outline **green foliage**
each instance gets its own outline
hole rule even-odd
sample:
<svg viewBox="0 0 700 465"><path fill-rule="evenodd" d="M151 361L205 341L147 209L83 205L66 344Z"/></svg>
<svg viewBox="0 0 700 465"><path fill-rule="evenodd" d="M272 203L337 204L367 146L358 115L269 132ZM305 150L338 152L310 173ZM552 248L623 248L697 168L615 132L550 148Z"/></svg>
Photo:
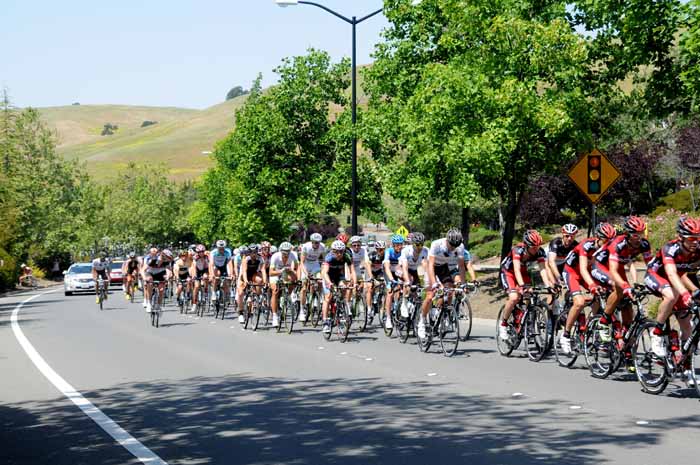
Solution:
<svg viewBox="0 0 700 465"><path fill-rule="evenodd" d="M419 213L412 229L423 232L427 238L433 240L444 236L447 230L460 224L461 220L461 208L456 204L452 202L446 202L439 200L428 200L423 208Z"/></svg>
<svg viewBox="0 0 700 465"><path fill-rule="evenodd" d="M242 88L241 86L235 86L227 93L226 98L227 101L243 95L246 95L250 92Z"/></svg>
<svg viewBox="0 0 700 465"><path fill-rule="evenodd" d="M110 123L105 123L103 129L101 133L102 136L108 135L112 135L119 129L118 125Z"/></svg>
<svg viewBox="0 0 700 465"><path fill-rule="evenodd" d="M688 26L681 38L680 45L680 59L682 70L680 74L680 78L688 95L692 111L700 112L700 0L692 0L686 6L687 10Z"/></svg>
<svg viewBox="0 0 700 465"><path fill-rule="evenodd" d="M653 218L663 214L668 210L673 210L676 212L689 212L693 210L689 189L683 189L678 192L662 197L658 205L651 215Z"/></svg>
<svg viewBox="0 0 700 465"><path fill-rule="evenodd" d="M677 223L682 212L671 208L666 210L659 214L651 216L648 220L648 238L651 244L654 249L659 249L667 242L677 236L676 227ZM686 211L682 213L691 213Z"/></svg>
<svg viewBox="0 0 700 465"><path fill-rule="evenodd" d="M279 240L289 237L291 224L309 224L323 211L339 211L349 203L350 177L350 149L352 138L352 126L348 117L342 114L335 122L328 119L329 104L343 105L347 103L344 91L348 85L349 65L347 61L332 65L328 53L310 50L308 55L285 59L275 71L280 77L279 84L263 95L258 77L244 106L236 113L236 127L227 137L217 143L214 154L216 166L207 173L199 185L201 195L190 216L197 236L207 240L225 236L235 242L248 242L265 238ZM366 204L378 203L375 175L372 165L361 160L359 170L360 185L365 186L360 202Z"/></svg>

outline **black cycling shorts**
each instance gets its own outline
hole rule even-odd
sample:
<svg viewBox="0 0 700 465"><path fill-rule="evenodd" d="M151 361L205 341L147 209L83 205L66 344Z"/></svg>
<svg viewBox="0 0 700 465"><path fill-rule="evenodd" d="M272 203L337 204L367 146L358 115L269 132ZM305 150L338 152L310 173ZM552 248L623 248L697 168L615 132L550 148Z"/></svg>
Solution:
<svg viewBox="0 0 700 465"><path fill-rule="evenodd" d="M444 264L445 265L438 265L434 266L434 271L436 278L440 280L440 282L444 284L453 282L455 277L459 271L455 269L450 269L448 265Z"/></svg>

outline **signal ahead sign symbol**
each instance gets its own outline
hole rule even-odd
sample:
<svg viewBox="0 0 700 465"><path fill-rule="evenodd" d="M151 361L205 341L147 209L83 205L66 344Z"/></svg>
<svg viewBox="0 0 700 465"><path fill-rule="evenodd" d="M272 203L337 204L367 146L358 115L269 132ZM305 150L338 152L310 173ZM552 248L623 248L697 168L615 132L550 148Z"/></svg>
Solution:
<svg viewBox="0 0 700 465"><path fill-rule="evenodd" d="M568 175L571 180L588 200L595 205L619 179L622 175L615 165L598 149L595 149L591 152L583 155L570 170Z"/></svg>

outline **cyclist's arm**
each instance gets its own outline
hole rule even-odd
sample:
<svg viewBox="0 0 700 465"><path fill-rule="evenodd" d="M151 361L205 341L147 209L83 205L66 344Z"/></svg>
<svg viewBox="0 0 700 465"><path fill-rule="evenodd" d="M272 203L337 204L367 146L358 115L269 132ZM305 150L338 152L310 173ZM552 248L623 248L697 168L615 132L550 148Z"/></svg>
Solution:
<svg viewBox="0 0 700 465"><path fill-rule="evenodd" d="M240 273L242 281L247 285L248 284L247 273L248 258L246 256L242 261L241 266Z"/></svg>
<svg viewBox="0 0 700 465"><path fill-rule="evenodd" d="M473 266L472 261L467 261L469 262L465 262L466 268L468 273L469 273L471 281L476 281L476 275L475 270Z"/></svg>
<svg viewBox="0 0 700 465"><path fill-rule="evenodd" d="M548 252L547 257L547 262L546 264L550 274L550 279L556 282L560 280L561 278L556 262L556 257L557 257L556 253L552 252Z"/></svg>
<svg viewBox="0 0 700 465"><path fill-rule="evenodd" d="M357 285L357 280L356 276L354 263L350 265L347 265L345 266L349 268L351 280L353 287Z"/></svg>
<svg viewBox="0 0 700 465"><path fill-rule="evenodd" d="M522 276L521 267L521 262L519 258L514 257L513 260L513 269L514 275L516 279L516 284L517 282L518 286L523 287L524 285L524 280Z"/></svg>
<svg viewBox="0 0 700 465"><path fill-rule="evenodd" d="M590 288L596 285L588 269L588 257L584 254L579 256L579 267L580 275Z"/></svg>
<svg viewBox="0 0 700 465"><path fill-rule="evenodd" d="M463 256L459 257L458 258L458 266L461 282L465 282L465 264Z"/></svg>
<svg viewBox="0 0 700 465"><path fill-rule="evenodd" d="M229 260L228 259L227 268L228 276L231 277L232 280L235 280L235 268L233 265L233 258Z"/></svg>
<svg viewBox="0 0 700 465"><path fill-rule="evenodd" d="M686 289L691 292L695 292L698 288L688 276L688 274L687 273L680 277L680 278Z"/></svg>
<svg viewBox="0 0 700 465"><path fill-rule="evenodd" d="M550 275L544 263L538 263L539 268L540 270L540 274L543 282L546 287L550 287L554 284L551 280Z"/></svg>
<svg viewBox="0 0 700 465"><path fill-rule="evenodd" d="M332 284L328 274L329 266L327 262L324 262L322 266L321 273L322 278L326 284L327 287L330 288Z"/></svg>
<svg viewBox="0 0 700 465"><path fill-rule="evenodd" d="M637 282L637 273L636 269L635 264L633 261L630 265L630 270L629 274L630 282L635 283Z"/></svg>
<svg viewBox="0 0 700 465"><path fill-rule="evenodd" d="M437 282L434 270L434 265L435 257L433 256L429 256L428 261L428 267L427 271L428 273L429 283L431 286L435 284Z"/></svg>
<svg viewBox="0 0 700 465"><path fill-rule="evenodd" d="M610 263L609 271L610 269L610 275L614 282L616 286L621 287L619 288L631 287L629 283L623 279L618 270L619 262L615 260L612 260L612 255L609 259Z"/></svg>
<svg viewBox="0 0 700 465"><path fill-rule="evenodd" d="M673 263L664 263L664 270L666 273L668 280L676 291L680 294L682 294L689 291L686 288L686 287L677 272L677 266Z"/></svg>
<svg viewBox="0 0 700 465"><path fill-rule="evenodd" d="M408 261L404 258L403 257L399 259L399 263L401 267L402 273L403 276L406 283L408 283L410 278L409 279Z"/></svg>

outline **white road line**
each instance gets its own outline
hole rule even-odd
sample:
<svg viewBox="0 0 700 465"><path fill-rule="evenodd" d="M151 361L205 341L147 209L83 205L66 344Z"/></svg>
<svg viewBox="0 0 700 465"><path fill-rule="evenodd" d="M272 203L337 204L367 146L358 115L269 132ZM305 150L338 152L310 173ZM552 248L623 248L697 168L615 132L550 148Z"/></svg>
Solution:
<svg viewBox="0 0 700 465"><path fill-rule="evenodd" d="M11 315L11 321L12 329L16 338L30 359L43 375L65 396L70 400L118 443L126 449L143 464L167 465L167 463L131 435L93 404L74 388L56 372L47 363L25 336L18 323L18 313L24 304L38 297L56 291L49 291L44 293L35 295L25 300L16 306Z"/></svg>

